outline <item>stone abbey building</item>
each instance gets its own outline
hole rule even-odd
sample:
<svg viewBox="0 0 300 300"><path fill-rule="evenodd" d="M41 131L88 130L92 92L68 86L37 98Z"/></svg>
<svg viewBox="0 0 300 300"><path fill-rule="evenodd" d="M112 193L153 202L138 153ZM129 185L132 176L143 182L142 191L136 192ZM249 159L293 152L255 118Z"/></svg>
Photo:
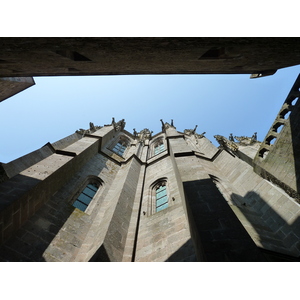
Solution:
<svg viewBox="0 0 300 300"><path fill-rule="evenodd" d="M113 262L178 261L300 261L300 101L300 77L298 77L263 142L256 141L256 133L251 137L215 136L220 145L216 147L205 137L205 133L197 133L197 126L193 129L176 128L176 120L167 123L162 120L162 131L154 134L150 129L125 130L125 120L114 121L107 125L95 126L91 122L88 130L79 129L73 134L8 163L0 165L0 261L109 261ZM210 37L180 38L84 38L76 37L64 38L2 37L0 41L0 102L35 84L32 76L121 75L136 74L249 74L252 79L274 74L277 70L300 64L300 38L294 38Z"/></svg>
<svg viewBox="0 0 300 300"><path fill-rule="evenodd" d="M162 131L155 134L148 129L130 132L126 131L124 119L101 127L90 123L90 128L77 130L74 134L1 166L0 200L0 261L99 262L138 262L255 261L299 261L300 249L300 231L299 220L300 210L298 189L299 137L299 124L298 120L300 78L298 77L264 141L257 141L255 132L252 137L215 136L220 145L216 147L205 137L205 133L197 134L197 128L180 130L175 127L176 123L162 121Z"/></svg>

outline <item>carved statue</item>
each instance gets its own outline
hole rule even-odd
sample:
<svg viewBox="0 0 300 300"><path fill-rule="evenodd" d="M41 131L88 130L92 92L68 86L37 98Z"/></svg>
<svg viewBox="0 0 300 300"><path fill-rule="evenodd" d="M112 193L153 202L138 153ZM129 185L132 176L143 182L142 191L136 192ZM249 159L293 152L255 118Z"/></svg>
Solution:
<svg viewBox="0 0 300 300"><path fill-rule="evenodd" d="M95 126L91 121L89 124L90 128L86 130L85 129L81 129L80 127L80 129L75 132L81 134L84 136L86 134L90 134L102 128L102 126Z"/></svg>
<svg viewBox="0 0 300 300"><path fill-rule="evenodd" d="M184 130L184 134L189 135L187 136L192 136L190 135L195 134L196 130L198 126L197 124L193 130L191 129L186 129Z"/></svg>
<svg viewBox="0 0 300 300"><path fill-rule="evenodd" d="M162 130L164 130L164 127L165 125L162 119L160 119L160 120L162 124Z"/></svg>
<svg viewBox="0 0 300 300"><path fill-rule="evenodd" d="M171 123L170 125L167 121L165 124L161 118L160 120L162 124L162 131L164 131L169 128L172 127L175 129L176 129L176 128L173 123L173 119L171 119Z"/></svg>
<svg viewBox="0 0 300 300"><path fill-rule="evenodd" d="M233 141L234 143L234 138L232 133L230 133L229 140L229 141Z"/></svg>
<svg viewBox="0 0 300 300"><path fill-rule="evenodd" d="M239 140L239 144L242 145L246 146L247 145L251 145L257 142L257 132L255 132L252 137L242 136L238 137L236 136L234 137L238 142Z"/></svg>
<svg viewBox="0 0 300 300"><path fill-rule="evenodd" d="M234 139L235 139L241 143L244 143L250 140L250 138L245 136L239 136L241 137L235 136Z"/></svg>
<svg viewBox="0 0 300 300"><path fill-rule="evenodd" d="M146 129L141 130L138 134L137 132L137 137L139 142L145 142L146 140L150 140L152 136L153 131L150 132L150 130L145 128Z"/></svg>
<svg viewBox="0 0 300 300"><path fill-rule="evenodd" d="M189 136L191 136L193 134L193 130L191 129L186 129L184 130L184 134L185 134Z"/></svg>
<svg viewBox="0 0 300 300"><path fill-rule="evenodd" d="M133 135L136 137L137 137L137 133L134 127L133 131Z"/></svg>
<svg viewBox="0 0 300 300"><path fill-rule="evenodd" d="M203 134L199 134L195 133L196 138L199 139L205 137L206 132L201 133Z"/></svg>
<svg viewBox="0 0 300 300"><path fill-rule="evenodd" d="M198 134L197 135L196 130L198 126L197 124L193 130L191 129L186 129L184 130L184 134L189 135L187 136L192 136L190 135L194 134L196 140L196 144L198 144L198 139L200 139L204 137L204 134L206 134L206 132L201 133L203 134Z"/></svg>
<svg viewBox="0 0 300 300"><path fill-rule="evenodd" d="M110 125L113 125L115 130L115 131L119 131L124 129L125 127L125 123L126 125L125 119L123 119L117 122L116 124L115 119L113 116L112 120L112 124Z"/></svg>
<svg viewBox="0 0 300 300"><path fill-rule="evenodd" d="M96 130L94 124L91 122L89 123L90 127L90 131L95 131Z"/></svg>
<svg viewBox="0 0 300 300"><path fill-rule="evenodd" d="M251 140L253 141L257 141L257 132L255 132L252 137Z"/></svg>
<svg viewBox="0 0 300 300"><path fill-rule="evenodd" d="M215 135L214 137L215 137L219 144L220 144L221 148L226 148L233 151L234 152L236 152L238 149L238 147L236 143L232 141L230 141L223 136L219 135Z"/></svg>
<svg viewBox="0 0 300 300"><path fill-rule="evenodd" d="M88 133L89 130L85 130L81 128L78 130L76 130L76 133L78 133L82 135L86 135L84 134Z"/></svg>

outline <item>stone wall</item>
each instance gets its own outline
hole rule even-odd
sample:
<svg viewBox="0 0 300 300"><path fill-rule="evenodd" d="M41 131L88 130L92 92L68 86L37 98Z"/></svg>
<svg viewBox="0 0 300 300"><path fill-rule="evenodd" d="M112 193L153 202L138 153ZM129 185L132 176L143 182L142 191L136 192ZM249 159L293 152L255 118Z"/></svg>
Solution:
<svg viewBox="0 0 300 300"><path fill-rule="evenodd" d="M255 73L254 77L259 77L274 74L277 69L300 64L299 39L295 38L266 38L238 37L234 38L224 37L180 38L176 37L168 38L163 37L157 38L82 38L78 37L60 38L2 38L0 51L1 63L0 76L10 77L15 76L31 76L86 75L135 74L251 74Z"/></svg>
<svg viewBox="0 0 300 300"><path fill-rule="evenodd" d="M35 83L32 77L0 77L0 102L24 90L34 85ZM3 60L0 60L0 64L1 62Z"/></svg>
<svg viewBox="0 0 300 300"><path fill-rule="evenodd" d="M295 257L300 255L300 217L300 205L283 190L255 173L252 166L253 149L244 148L235 153L216 147L204 137L177 132L174 126L166 123L158 136L164 139L165 150L158 154L154 154L154 144L146 138L148 130L134 136L124 130L116 131L111 124L93 132L73 135L49 146L54 151L43 159L27 156L23 158L28 167L0 184L1 198L0 232L1 236L0 257L2 261L131 261L266 261L266 257L258 248ZM100 186L92 201L84 212L71 205L91 178L99 181ZM161 181L165 182L168 198L168 208L156 212L155 185ZM113 152L112 147L123 134L128 138L129 144L122 157Z"/></svg>
<svg viewBox="0 0 300 300"><path fill-rule="evenodd" d="M182 199L176 176L172 163L171 158L168 156L158 160L147 167L143 195L137 246L136 257L135 261L196 261L195 252L191 238L187 218L183 204L184 199ZM168 208L158 212L153 212L151 208L152 184L162 178L166 178L169 203Z"/></svg>
<svg viewBox="0 0 300 300"><path fill-rule="evenodd" d="M299 174L300 164L300 138L299 134L300 130L300 125L299 121L300 113L300 103L299 99L300 93L300 75L298 77L271 127L264 140L254 160L254 170L263 177L273 182L285 190L291 196L297 199L300 204L300 178Z"/></svg>
<svg viewBox="0 0 300 300"><path fill-rule="evenodd" d="M36 163L9 179L1 183L0 190L1 207L0 214L0 238L2 243L9 239L29 218L39 211L42 206L49 201L50 197L54 194L70 180L74 174L80 170L91 157L98 153L99 147L99 139L85 137L76 142L75 144L68 146L62 154L55 153ZM30 155L28 163L31 164L32 160Z"/></svg>
<svg viewBox="0 0 300 300"><path fill-rule="evenodd" d="M300 253L300 245L299 241L300 233L299 221L300 213L300 205L282 189L264 179L255 173L250 165L231 155L224 151L215 159L214 163L218 170L215 174L218 178L214 181L241 222L255 242L257 246L270 250L298 257Z"/></svg>

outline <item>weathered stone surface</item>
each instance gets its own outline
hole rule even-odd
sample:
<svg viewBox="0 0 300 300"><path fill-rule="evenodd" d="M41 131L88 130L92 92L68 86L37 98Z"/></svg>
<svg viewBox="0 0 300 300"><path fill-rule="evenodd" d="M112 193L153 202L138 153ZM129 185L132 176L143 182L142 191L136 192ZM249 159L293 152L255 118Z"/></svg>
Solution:
<svg viewBox="0 0 300 300"><path fill-rule="evenodd" d="M0 77L0 102L24 90L34 85L35 83L32 77ZM1 64L2 60L0 60Z"/></svg>
<svg viewBox="0 0 300 300"><path fill-rule="evenodd" d="M300 64L299 38L253 38L249 37L237 38L224 37L220 38L216 37L212 38L205 37L199 38L166 38L162 37L156 38L67 38L5 38L1 37L0 61L1 69L0 76L12 77L17 76L89 75L134 74L252 74L254 78L273 74L280 68Z"/></svg>
<svg viewBox="0 0 300 300"><path fill-rule="evenodd" d="M299 98L300 94L300 77L299 75L293 86L277 116L259 149L254 160L254 170L263 177L284 189L292 197L297 198L300 204L300 178L299 174L300 164L300 150L299 152L300 138L299 134L300 126L299 120L300 114L299 108L300 106ZM282 127L280 131L279 130L280 125Z"/></svg>
<svg viewBox="0 0 300 300"><path fill-rule="evenodd" d="M196 141L194 134L178 132L172 124L164 123L164 130L155 136L148 135L146 139L139 141L132 134L121 128L115 129L113 125L107 125L87 135L75 134L48 147L54 151L42 159L35 161L33 156L23 157L26 168L14 176L0 183L0 235L1 239L0 254L1 261L138 261L263 261L288 256L291 261L300 255L299 239L300 235L300 205L283 190L255 173L251 161L253 157L244 151L246 158L238 153L216 147L203 136ZM89 182L98 182L98 189L84 212L72 205ZM113 148L121 136L130 141L122 156L112 152ZM167 202L166 208L156 212L156 196ZM157 138L163 139L162 153L154 153ZM167 197L156 195L160 183ZM266 252L262 253L259 248L271 251L272 257Z"/></svg>

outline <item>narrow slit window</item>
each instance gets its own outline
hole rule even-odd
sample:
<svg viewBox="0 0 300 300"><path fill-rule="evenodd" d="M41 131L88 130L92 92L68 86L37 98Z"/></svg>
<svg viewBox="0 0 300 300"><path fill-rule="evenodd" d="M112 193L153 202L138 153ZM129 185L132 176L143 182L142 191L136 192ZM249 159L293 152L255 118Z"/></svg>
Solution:
<svg viewBox="0 0 300 300"><path fill-rule="evenodd" d="M156 212L158 212L168 207L168 198L167 194L166 185L160 184L156 189Z"/></svg>
<svg viewBox="0 0 300 300"><path fill-rule="evenodd" d="M92 183L88 184L77 198L73 204L73 206L83 211L85 211L88 206L92 200L98 189L97 185Z"/></svg>

